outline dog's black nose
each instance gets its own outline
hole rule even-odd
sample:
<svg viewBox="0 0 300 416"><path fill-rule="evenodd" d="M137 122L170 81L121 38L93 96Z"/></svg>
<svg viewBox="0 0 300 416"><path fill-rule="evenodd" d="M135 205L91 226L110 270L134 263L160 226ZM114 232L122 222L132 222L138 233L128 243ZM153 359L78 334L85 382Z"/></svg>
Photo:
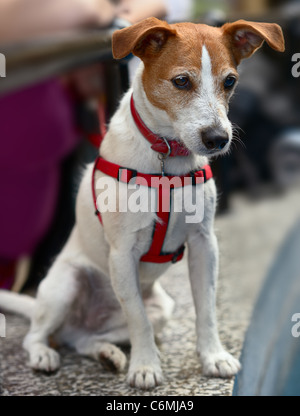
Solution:
<svg viewBox="0 0 300 416"><path fill-rule="evenodd" d="M201 132L203 143L208 150L222 150L226 145L229 141L228 133L224 131L224 130L211 128Z"/></svg>

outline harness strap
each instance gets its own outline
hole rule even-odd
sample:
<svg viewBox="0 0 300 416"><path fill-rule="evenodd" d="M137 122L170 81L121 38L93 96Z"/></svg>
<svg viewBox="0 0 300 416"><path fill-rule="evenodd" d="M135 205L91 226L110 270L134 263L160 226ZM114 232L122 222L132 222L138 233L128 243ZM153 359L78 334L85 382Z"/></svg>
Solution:
<svg viewBox="0 0 300 416"><path fill-rule="evenodd" d="M195 185L199 183L204 182L204 183L208 180L213 177L212 171L210 166L206 165L201 169L197 171L193 171L188 173L189 174L179 176L166 174L163 176L160 174L148 174L142 173L130 168L120 166L109 161L99 156L95 161L94 170L98 170L105 174L114 178L121 182L128 183L135 177L135 185L145 185L146 181L148 187L156 187L156 183L160 180L165 177L169 180L173 180L172 186L177 187L182 187L189 184ZM190 184L188 180L187 178L190 178Z"/></svg>
<svg viewBox="0 0 300 416"><path fill-rule="evenodd" d="M163 201L170 197L170 187L166 190L160 181L167 177L169 181L173 179L172 185L174 188L178 187L182 187L189 184L194 185L207 182L213 175L209 165L205 166L197 172L191 172L186 175L179 176L148 174L140 173L135 170L126 168L108 161L99 156L96 160L94 165L92 177L92 192L95 209L95 214L98 218L101 224L103 224L101 214L97 207L97 202L95 186L95 172L98 170L105 174L114 178L123 183L128 183L134 180L135 184L151 187L155 187L158 191L158 198L157 215L158 219L154 224L152 242L149 251L141 257L140 261L144 262L163 263L172 261L174 263L181 260L183 256L185 247L184 245L180 246L174 253L164 253L162 249L165 238L167 232L170 215L170 210L164 211L162 208Z"/></svg>

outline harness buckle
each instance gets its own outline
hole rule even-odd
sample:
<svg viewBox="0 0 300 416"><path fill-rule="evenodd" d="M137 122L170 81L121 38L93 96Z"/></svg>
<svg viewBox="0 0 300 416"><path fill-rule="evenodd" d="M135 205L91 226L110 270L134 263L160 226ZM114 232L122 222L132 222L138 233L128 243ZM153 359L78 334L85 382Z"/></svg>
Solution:
<svg viewBox="0 0 300 416"><path fill-rule="evenodd" d="M180 255L183 254L183 253L185 249L185 245L180 246L179 248L174 254L171 261L173 264L176 263Z"/></svg>
<svg viewBox="0 0 300 416"><path fill-rule="evenodd" d="M190 172L190 174L192 178L192 184L193 186L197 185L197 182L195 172ZM206 171L205 169L201 169L198 171L201 171L203 175L203 183L206 183L207 182L207 178Z"/></svg>
<svg viewBox="0 0 300 416"><path fill-rule="evenodd" d="M117 178L117 179L118 182L122 182L129 183L129 182L131 179L136 177L138 173L136 170L128 168L123 167L119 167ZM130 172L131 174L129 178L128 179L128 174L125 181L124 178L121 177L123 176L122 174L123 172L122 171Z"/></svg>

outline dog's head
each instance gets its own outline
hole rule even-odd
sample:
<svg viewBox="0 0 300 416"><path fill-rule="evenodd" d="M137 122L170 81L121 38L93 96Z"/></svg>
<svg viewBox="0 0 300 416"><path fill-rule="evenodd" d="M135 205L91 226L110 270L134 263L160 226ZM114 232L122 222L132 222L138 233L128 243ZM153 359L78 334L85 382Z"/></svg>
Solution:
<svg viewBox="0 0 300 416"><path fill-rule="evenodd" d="M228 23L219 28L198 24L187 23L169 24L154 18L149 18L130 27L115 32L113 36L113 54L115 58L120 59L132 53L140 58L144 63L144 69L142 77L143 86L148 99L152 104L167 113L176 135L186 146L189 150L195 153L208 156L226 152L229 148L232 137L232 127L227 117L229 100L232 95L238 80L237 67L241 60L250 56L266 41L270 47L278 51L284 51L284 40L281 28L277 24L249 22L242 20L232 23Z"/></svg>

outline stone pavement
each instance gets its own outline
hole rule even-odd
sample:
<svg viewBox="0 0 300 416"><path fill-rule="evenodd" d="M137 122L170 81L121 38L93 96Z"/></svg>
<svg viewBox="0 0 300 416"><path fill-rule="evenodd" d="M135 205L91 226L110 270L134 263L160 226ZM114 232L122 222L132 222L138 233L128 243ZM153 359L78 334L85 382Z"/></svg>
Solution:
<svg viewBox="0 0 300 416"><path fill-rule="evenodd" d="M224 396L232 394L233 380L206 378L201 375L201 367L197 360L195 349L195 337L194 324L195 318L187 272L186 261L173 266L169 275L162 278L163 285L176 302L176 308L172 318L159 336L159 346L162 357L162 365L165 377L164 384L149 392L136 391L125 384L126 374L116 375L102 369L100 365L87 358L80 357L75 353L65 348L61 349L61 367L55 375L49 375L34 373L26 366L27 357L21 346L23 338L28 328L28 322L23 318L7 314L7 338L0 338L0 378L1 394L5 396L22 395L64 395L139 396L145 395L166 396L188 395L197 396ZM260 202L250 202L239 196L233 197L231 213L216 218L216 230L220 247L220 272L217 301L217 309L220 337L225 346L234 356L239 357L242 348L245 332L249 323L254 303L264 278L278 248L295 222L299 214L300 197L298 192L291 192L283 196L272 196Z"/></svg>

